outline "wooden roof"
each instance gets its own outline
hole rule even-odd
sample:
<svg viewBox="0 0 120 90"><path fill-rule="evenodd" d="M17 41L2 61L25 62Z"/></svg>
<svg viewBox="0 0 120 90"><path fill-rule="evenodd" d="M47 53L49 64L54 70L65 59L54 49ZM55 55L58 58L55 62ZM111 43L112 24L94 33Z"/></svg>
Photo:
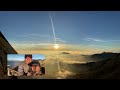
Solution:
<svg viewBox="0 0 120 90"><path fill-rule="evenodd" d="M17 52L15 50L10 44L1 32L0 30L0 49L7 53L8 54L17 54Z"/></svg>

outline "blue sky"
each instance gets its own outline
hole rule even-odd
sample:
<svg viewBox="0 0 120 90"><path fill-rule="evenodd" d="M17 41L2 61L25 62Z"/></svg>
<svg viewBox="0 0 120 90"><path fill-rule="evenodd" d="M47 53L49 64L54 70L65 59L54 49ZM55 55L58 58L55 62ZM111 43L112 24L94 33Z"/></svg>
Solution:
<svg viewBox="0 0 120 90"><path fill-rule="evenodd" d="M51 17L52 15L57 41L57 43L61 45L61 48L62 46L64 50L70 50L68 49L75 50L89 48L94 48L102 50L107 50L105 51L111 50L119 52L120 44L120 11L51 11ZM52 50L51 46L54 42L51 24L49 14L50 11L0 11L0 29L12 46L17 50Z"/></svg>
<svg viewBox="0 0 120 90"><path fill-rule="evenodd" d="M25 56L24 58L25 54L8 54L7 57L8 62L10 60L17 60L24 61L25 60ZM45 60L45 55L41 54L32 54L32 59L35 59L33 60L38 59Z"/></svg>
<svg viewBox="0 0 120 90"><path fill-rule="evenodd" d="M45 60L45 55L43 54L33 54L33 59L38 59Z"/></svg>
<svg viewBox="0 0 120 90"><path fill-rule="evenodd" d="M19 54L21 55L15 54L8 54L7 57L8 62L10 60L17 60L24 61L25 57L24 59L24 54Z"/></svg>

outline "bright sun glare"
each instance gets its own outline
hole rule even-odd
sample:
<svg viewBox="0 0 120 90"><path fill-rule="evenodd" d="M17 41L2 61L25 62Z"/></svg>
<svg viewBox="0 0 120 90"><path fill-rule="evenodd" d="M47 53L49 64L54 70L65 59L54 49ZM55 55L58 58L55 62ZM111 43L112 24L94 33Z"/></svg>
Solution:
<svg viewBox="0 0 120 90"><path fill-rule="evenodd" d="M59 48L59 45L58 44L54 44L54 48L57 49Z"/></svg>

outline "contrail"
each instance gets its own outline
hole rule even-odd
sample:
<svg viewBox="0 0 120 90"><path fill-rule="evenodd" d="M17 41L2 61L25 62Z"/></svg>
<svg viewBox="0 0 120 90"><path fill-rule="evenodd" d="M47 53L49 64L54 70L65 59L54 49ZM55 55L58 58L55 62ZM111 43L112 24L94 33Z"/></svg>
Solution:
<svg viewBox="0 0 120 90"><path fill-rule="evenodd" d="M54 40L55 45L56 43L56 38L55 31L52 18L51 13L50 15L49 13L51 22L53 32ZM56 53L57 57L56 58L58 63L58 67L59 73L61 72L60 67L59 61L58 58L58 52L56 48Z"/></svg>
<svg viewBox="0 0 120 90"><path fill-rule="evenodd" d="M52 27L54 39L54 43L56 44L56 37L54 27L52 17L50 13L50 18Z"/></svg>

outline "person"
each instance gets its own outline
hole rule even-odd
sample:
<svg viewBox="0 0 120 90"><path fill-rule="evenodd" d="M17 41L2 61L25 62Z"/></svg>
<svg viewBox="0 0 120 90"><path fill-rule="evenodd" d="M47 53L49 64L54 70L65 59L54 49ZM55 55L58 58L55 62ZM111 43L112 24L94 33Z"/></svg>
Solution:
<svg viewBox="0 0 120 90"><path fill-rule="evenodd" d="M38 76L42 75L41 66L39 61L37 60L33 60L31 64L31 68L27 75L28 76Z"/></svg>
<svg viewBox="0 0 120 90"><path fill-rule="evenodd" d="M31 54L27 54L25 55L25 59L18 67L18 76L26 75L27 77L27 74L30 68L30 64L32 61L32 55Z"/></svg>

